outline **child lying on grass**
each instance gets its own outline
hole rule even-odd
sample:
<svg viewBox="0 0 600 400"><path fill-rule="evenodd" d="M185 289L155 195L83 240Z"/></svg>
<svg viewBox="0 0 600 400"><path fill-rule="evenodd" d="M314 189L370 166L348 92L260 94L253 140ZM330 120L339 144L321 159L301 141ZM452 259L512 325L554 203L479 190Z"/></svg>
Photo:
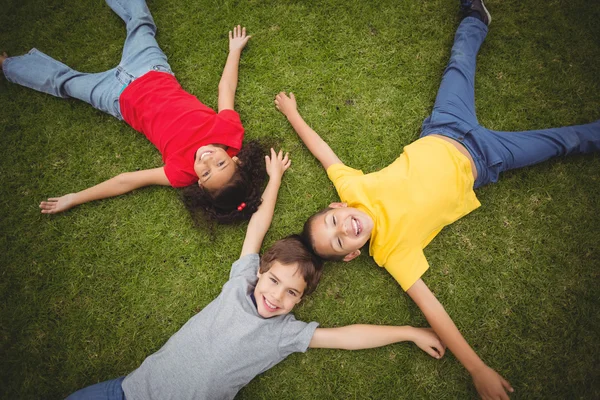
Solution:
<svg viewBox="0 0 600 400"><path fill-rule="evenodd" d="M144 0L105 0L111 8L125 23L127 31L121 61L117 67L101 73L81 73L35 49L22 56L8 57L6 53L0 54L0 65L7 80L58 97L79 99L104 112L124 121L147 137L162 154L164 166L150 169L124 173L87 189L48 199L40 203L41 212L47 214L60 213L83 203L120 195L148 185L160 185L181 188L184 202L197 224L205 217L210 221L225 223L249 219L260 203L260 196L265 179L264 171L260 166L264 153L258 142L247 142L242 149L244 130L238 114L234 109L234 101L238 80L238 69L241 53L250 38L240 25L229 32L229 52L218 88L218 113L200 102L196 97L183 90L171 70L166 57L155 40L156 25Z"/></svg>
<svg viewBox="0 0 600 400"><path fill-rule="evenodd" d="M305 247L298 236L291 236L274 243L259 260L258 253L271 222L282 175L291 163L287 155L277 154L271 149L271 157L266 157L267 171L270 178L263 195L263 203L250 219L239 260L232 265L229 281L224 285L220 295L190 320L157 352L145 359L141 366L127 376L93 385L73 393L68 399L136 399L232 399L238 391L257 375L269 369L294 352L304 352L309 348L365 349L403 341L412 341L432 357L441 358L446 349L432 330L405 326L352 325L338 328L319 328L316 322L307 323L296 320L290 311L308 294L316 288L322 272L322 261Z"/></svg>
<svg viewBox="0 0 600 400"><path fill-rule="evenodd" d="M361 247L370 241L369 251L378 265L386 268L419 307L437 334L471 374L479 394L484 398L508 398L506 391L512 391L510 384L481 360L465 340L444 308L420 278L429 267L423 250L442 228L481 206L473 189L498 180L500 172L538 163L555 156L596 151L600 150L600 121L584 125L523 132L500 132L484 128L477 122L474 103L474 82L476 58L479 48L486 36L491 17L481 0L463 2L465 16L456 33L449 63L444 73L432 113L423 123L421 138L404 148L404 152L389 167L366 175L343 164L324 140L307 125L298 112L294 95L278 94L275 100L276 107L285 115L298 135L310 151L321 163L334 184L343 203L332 203L329 207L314 215L305 223L303 235L306 243L310 243L317 254L325 259L350 261L359 255Z"/></svg>

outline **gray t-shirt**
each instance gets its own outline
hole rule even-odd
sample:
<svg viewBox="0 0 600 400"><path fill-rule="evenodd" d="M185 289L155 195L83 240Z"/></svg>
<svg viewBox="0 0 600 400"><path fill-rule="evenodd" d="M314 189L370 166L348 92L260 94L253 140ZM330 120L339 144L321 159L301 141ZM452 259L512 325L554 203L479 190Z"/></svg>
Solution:
<svg viewBox="0 0 600 400"><path fill-rule="evenodd" d="M307 323L297 320L290 314L265 319L260 316L250 296L256 286L259 258L258 254L250 254L236 261L232 266L229 281L224 285L220 295L190 320L166 342L160 350L146 358L139 368L130 373L121 384L127 400L168 399L232 399L241 388L246 385L257 375L269 369L294 352L305 352L318 325L316 322Z"/></svg>

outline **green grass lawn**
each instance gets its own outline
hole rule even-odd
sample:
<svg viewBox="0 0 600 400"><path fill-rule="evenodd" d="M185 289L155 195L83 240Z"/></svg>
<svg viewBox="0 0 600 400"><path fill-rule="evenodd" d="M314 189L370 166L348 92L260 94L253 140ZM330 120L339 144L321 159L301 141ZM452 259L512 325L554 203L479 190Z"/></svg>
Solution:
<svg viewBox="0 0 600 400"><path fill-rule="evenodd" d="M120 197L83 205L58 216L41 215L37 206L44 198L80 190L125 171L161 166L161 156L145 138L125 124L78 101L59 99L0 80L0 397L4 399L59 399L82 387L129 373L217 295L241 249L246 225L218 227L213 238L206 230L195 230L174 189L153 187ZM459 20L457 0L351 1L265 1L153 0L148 3L159 29L157 38L182 86L211 107L217 106L217 86L227 54L227 32L234 24L243 23L253 36L242 57L236 106L244 123L247 139L267 138L290 152L294 163L284 178L274 221L265 245L300 229L306 217L336 199L335 191L320 167L272 104L275 93L293 90L305 118L348 165L370 172L390 164L419 133L420 125L431 109ZM500 182L477 191L482 207L446 229L424 250L432 268L423 276L478 354L514 385L516 399L600 399L600 156L590 155L558 160L504 175ZM478 61L475 101L481 124L496 130L521 130L592 122L600 117L600 2L580 0L489 0L493 21ZM306 354L295 354L242 389L239 399L393 399L404 398L463 399L477 396L468 373L450 353L439 362L407 343L366 351L311 350ZM0 0L0 49L19 56L34 47L84 72L102 71L118 64L125 32L123 23L101 0ZM388 273L365 255L348 264L330 263L318 290L297 309L296 316L328 327L354 323L427 325L423 315Z"/></svg>

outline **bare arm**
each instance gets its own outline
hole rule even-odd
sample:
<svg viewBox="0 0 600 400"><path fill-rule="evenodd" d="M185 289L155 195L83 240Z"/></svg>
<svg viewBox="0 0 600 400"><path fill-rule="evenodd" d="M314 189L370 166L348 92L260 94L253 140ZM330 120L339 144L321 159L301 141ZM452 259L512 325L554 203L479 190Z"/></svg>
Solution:
<svg viewBox="0 0 600 400"><path fill-rule="evenodd" d="M276 106L286 117L298 135L312 154L313 154L326 170L333 164L343 164L330 147L303 119L297 110L297 106L294 94L291 92L289 98L283 91L276 96L275 101Z"/></svg>
<svg viewBox="0 0 600 400"><path fill-rule="evenodd" d="M158 168L123 173L99 184L84 190L76 193L72 193L59 197L49 199L40 203L41 212L45 214L53 214L62 212L81 204L92 201L120 195L145 186L154 185L160 185L169 186L170 184L165 174L163 166Z"/></svg>
<svg viewBox="0 0 600 400"><path fill-rule="evenodd" d="M251 37L246 35L246 28L239 25L233 28L233 32L229 31L229 53L218 88L218 112L227 109L234 110L234 102L238 79L239 60L243 49Z"/></svg>
<svg viewBox="0 0 600 400"><path fill-rule="evenodd" d="M413 341L424 351L435 358L440 358L444 355L445 347L438 337L431 329L423 328L416 328L409 326L396 326L366 325L356 324L337 328L317 328L309 345L310 348L330 348L350 350L355 350L379 347L394 343L406 341Z"/></svg>
<svg viewBox="0 0 600 400"><path fill-rule="evenodd" d="M241 253L240 258L248 254L258 253L262 244L264 238L271 224L273 216L278 193L280 187L282 175L289 167L291 163L287 153L284 156L282 150L277 153L271 148L271 156L265 156L266 166L267 172L269 176L269 181L262 195L262 202L258 209L252 216L249 222Z"/></svg>
<svg viewBox="0 0 600 400"><path fill-rule="evenodd" d="M473 379L477 390L481 397L485 399L509 399L506 390L512 392L513 390L509 383L495 371L487 366L477 355L469 345L461 334L456 326L441 304L422 280L418 280L407 292L424 314L431 326L456 357L470 373Z"/></svg>

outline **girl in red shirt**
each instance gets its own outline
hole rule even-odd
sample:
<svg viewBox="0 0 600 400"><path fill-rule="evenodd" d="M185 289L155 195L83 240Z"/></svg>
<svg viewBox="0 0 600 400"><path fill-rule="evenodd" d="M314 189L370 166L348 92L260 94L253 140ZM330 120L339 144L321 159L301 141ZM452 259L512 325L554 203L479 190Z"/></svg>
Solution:
<svg viewBox="0 0 600 400"><path fill-rule="evenodd" d="M87 202L123 194L144 186L161 185L183 188L182 195L184 202L197 223L201 215L222 223L250 218L260 203L260 193L266 176L264 168L257 167L257 163L262 164L264 152L256 142L246 143L242 150L244 130L237 112L233 110L238 78L238 69L241 53L251 36L239 25L229 32L229 53L218 88L218 113L201 103L196 97L184 91L175 78L164 54L155 40L156 26L144 0L107 0L107 4L126 22L127 33L121 61L117 67L105 72L90 74L78 72L35 49L24 55L10 58L4 53L0 58L0 63L6 80L62 98L73 97L87 102L96 108L124 121L147 137L162 153L164 167L125 173L82 191L48 199L40 204L41 212L47 214L58 213Z"/></svg>

